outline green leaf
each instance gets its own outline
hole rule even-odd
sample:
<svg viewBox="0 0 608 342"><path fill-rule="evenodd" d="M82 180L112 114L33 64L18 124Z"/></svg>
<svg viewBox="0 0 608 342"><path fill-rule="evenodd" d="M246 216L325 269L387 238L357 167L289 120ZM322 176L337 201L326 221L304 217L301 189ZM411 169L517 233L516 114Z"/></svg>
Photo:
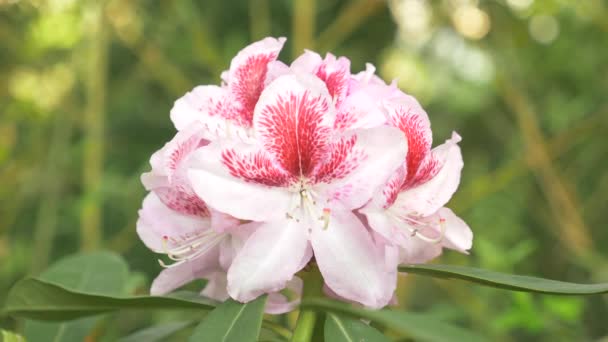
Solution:
<svg viewBox="0 0 608 342"><path fill-rule="evenodd" d="M189 341L193 342L200 341L235 342L257 341L262 323L264 312L264 308L266 300L266 296L261 297L248 303L240 303L232 300L228 300L220 305L214 310L196 327L194 332Z"/></svg>
<svg viewBox="0 0 608 342"><path fill-rule="evenodd" d="M203 310L212 310L215 303L202 297L191 294L185 295L181 293L177 296L160 297L154 296L147 296L125 297L97 295L69 290L64 287L40 280L31 278L19 281L9 292L3 313L14 316L49 321L63 321L120 310L184 309Z"/></svg>
<svg viewBox="0 0 608 342"><path fill-rule="evenodd" d="M24 342L26 341L24 337L15 333L8 331L0 329L0 342Z"/></svg>
<svg viewBox="0 0 608 342"><path fill-rule="evenodd" d="M102 294L115 295L122 294L128 277L128 267L122 258L114 254L102 253L69 256L57 262L40 275L40 279L65 287L71 290ZM64 323L55 323L31 321L26 321L24 334L28 341L34 342L39 341L82 341L92 330L99 318L94 316Z"/></svg>
<svg viewBox="0 0 608 342"><path fill-rule="evenodd" d="M416 340L436 342L459 341L463 341L472 342L485 340L472 332L438 320L430 315L390 310L371 310L355 307L349 304L323 298L302 299L301 308L308 308L320 311L327 311L346 315L358 318L368 319L403 335L408 336Z"/></svg>
<svg viewBox="0 0 608 342"><path fill-rule="evenodd" d="M608 283L596 284L585 284L571 283L527 276L523 276L500 273L481 269L462 266L444 265L408 265L399 267L399 272L404 272L441 278L450 278L463 280L483 285L499 288L518 291L535 292L549 294L572 295L586 295L608 293Z"/></svg>
<svg viewBox="0 0 608 342"><path fill-rule="evenodd" d="M326 341L347 342L388 342L390 340L377 330L370 326L360 321L344 317L334 314L328 314L325 323L324 336Z"/></svg>
<svg viewBox="0 0 608 342"><path fill-rule="evenodd" d="M194 324L194 321L187 321L185 322L173 322L154 326L143 329L129 335L118 340L118 342L138 342L143 341L150 342L165 341L167 338L181 330L186 328L189 326Z"/></svg>

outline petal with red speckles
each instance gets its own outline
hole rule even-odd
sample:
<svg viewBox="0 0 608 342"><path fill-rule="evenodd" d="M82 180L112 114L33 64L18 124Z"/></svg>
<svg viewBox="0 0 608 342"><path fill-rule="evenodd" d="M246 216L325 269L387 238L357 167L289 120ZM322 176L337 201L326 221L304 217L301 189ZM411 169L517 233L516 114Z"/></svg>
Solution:
<svg viewBox="0 0 608 342"><path fill-rule="evenodd" d="M176 101L170 113L170 116L177 130L182 131L197 122L202 124L204 128L205 138L211 140L225 135L226 127L226 120L232 118L234 111L234 105L227 88L215 86L198 86Z"/></svg>
<svg viewBox="0 0 608 342"><path fill-rule="evenodd" d="M415 178L427 180L419 185L406 189L399 194L394 204L403 210L403 214L410 213L416 216L420 216L425 217L433 214L447 203L457 188L460 180L460 174L463 166L463 162L460 150L457 144L461 139L459 135L454 132L451 139L448 140L443 144L433 149L431 153L422 161Z"/></svg>
<svg viewBox="0 0 608 342"><path fill-rule="evenodd" d="M315 71L315 75L325 82L330 95L337 107L346 97L349 91L349 81L351 76L350 71L350 60L344 57L336 58L333 54L328 53L322 63L317 68Z"/></svg>
<svg viewBox="0 0 608 342"><path fill-rule="evenodd" d="M319 169L316 174L319 184L315 186L315 190L321 193L331 201L338 201L350 209L356 209L367 203L372 197L379 187L385 184L389 178L402 164L407 151L407 142L400 131L392 127L385 126L374 128L351 131L341 139L347 144L354 140L352 148L341 149L334 146L331 157L325 164L330 166Z"/></svg>
<svg viewBox="0 0 608 342"><path fill-rule="evenodd" d="M429 118L416 99L408 95L401 93L398 97L387 103L386 108L388 112L388 120L389 124L400 129L405 135L408 141L408 153L406 157L406 163L408 176L403 185L409 185L418 183L422 180L416 178L416 172L422 162L430 152L432 141L432 135Z"/></svg>
<svg viewBox="0 0 608 342"><path fill-rule="evenodd" d="M199 216L209 216L208 209L203 201L195 195L189 182L186 177L186 167L189 158L193 151L209 143L203 137L204 135L201 124L195 123L184 130L177 133L175 137L160 150L155 153L151 159L152 170L142 175L141 180L147 190L155 192L162 202L170 208L183 214Z"/></svg>
<svg viewBox="0 0 608 342"><path fill-rule="evenodd" d="M142 207L139 211L139 217L137 223L137 232L141 240L152 250L163 254L167 248L172 248L178 246L181 242L195 238L210 229L210 222L209 218L181 214L172 210L165 205L155 193L151 192L145 197Z"/></svg>
<svg viewBox="0 0 608 342"><path fill-rule="evenodd" d="M291 175L297 177L301 176L308 177L312 173L316 166L323 162L329 152L330 135L332 130L334 116L332 104L324 84L314 76L306 75L285 75L272 82L264 91L255 109L254 128L257 137L264 148L281 167Z"/></svg>
<svg viewBox="0 0 608 342"><path fill-rule="evenodd" d="M244 126L250 126L252 119L255 106L263 90L269 69L268 68L269 63L275 61L286 39L284 38L271 38L269 37L254 43L241 50L234 58L231 63L228 77L229 81L228 87L233 98L239 105L232 114L230 119Z"/></svg>
<svg viewBox="0 0 608 342"><path fill-rule="evenodd" d="M240 219L259 221L280 218L284 218L289 209L292 194L285 188L265 184L264 180L270 181L276 177L284 177L286 173L264 156L263 152L256 146L239 143L231 143L222 141L213 143L200 149L193 154L188 175L190 181L196 194L206 202L210 207ZM223 156L227 150L231 152L229 157ZM261 156L260 163L256 162L256 156Z"/></svg>

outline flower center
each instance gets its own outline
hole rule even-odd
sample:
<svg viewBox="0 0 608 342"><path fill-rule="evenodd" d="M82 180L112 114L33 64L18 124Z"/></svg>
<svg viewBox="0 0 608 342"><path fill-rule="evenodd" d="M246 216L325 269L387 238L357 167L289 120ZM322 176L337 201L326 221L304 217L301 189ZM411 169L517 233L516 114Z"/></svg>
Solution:
<svg viewBox="0 0 608 342"><path fill-rule="evenodd" d="M169 268L177 266L204 254L208 252L222 241L226 237L227 233L218 233L210 229L202 233L191 238L181 239L177 239L167 236L163 236L163 253L174 262L170 264L165 264L162 260L158 260L161 266L165 268Z"/></svg>
<svg viewBox="0 0 608 342"><path fill-rule="evenodd" d="M291 204L289 210L286 214L286 218L296 220L297 223L307 218L312 223L319 223L325 229L327 229L329 225L331 211L329 208L325 207L321 209L318 204L317 200L319 197L315 191L303 182L300 182L296 187L292 188L294 195L291 199Z"/></svg>

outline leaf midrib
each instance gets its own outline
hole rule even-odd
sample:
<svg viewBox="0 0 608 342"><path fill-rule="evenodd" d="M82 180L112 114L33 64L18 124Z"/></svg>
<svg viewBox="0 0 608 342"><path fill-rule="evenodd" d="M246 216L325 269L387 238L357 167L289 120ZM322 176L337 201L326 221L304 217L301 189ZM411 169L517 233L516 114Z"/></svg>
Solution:
<svg viewBox="0 0 608 342"><path fill-rule="evenodd" d="M222 341L227 341L227 338L230 334L235 325L238 320L238 319L242 314L245 309L249 304L245 304L240 307L240 309L234 317L227 330L226 331L226 332L222 338Z"/></svg>
<svg viewBox="0 0 608 342"><path fill-rule="evenodd" d="M355 342L352 337L348 334L348 332L344 326L339 318L335 315L331 314L330 316L332 320L336 323L340 331L341 331L348 341L353 342Z"/></svg>

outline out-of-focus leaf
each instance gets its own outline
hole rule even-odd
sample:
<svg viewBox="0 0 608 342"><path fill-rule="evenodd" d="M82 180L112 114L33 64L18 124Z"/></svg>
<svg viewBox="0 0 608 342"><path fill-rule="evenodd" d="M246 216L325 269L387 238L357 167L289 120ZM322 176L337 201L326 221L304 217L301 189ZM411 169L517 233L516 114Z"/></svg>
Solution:
<svg viewBox="0 0 608 342"><path fill-rule="evenodd" d="M190 342L201 341L235 342L257 341L261 328L266 300L266 295L248 303L240 303L232 300L228 300L220 305L214 310L196 327L194 332L189 340Z"/></svg>
<svg viewBox="0 0 608 342"><path fill-rule="evenodd" d="M472 332L441 321L436 319L432 315L421 314L391 310L372 310L357 308L351 305L345 303L323 298L311 298L302 300L301 307L308 308L320 311L327 311L370 320L406 336L422 341L440 342L453 341L484 341L484 339Z"/></svg>
<svg viewBox="0 0 608 342"><path fill-rule="evenodd" d="M179 331L195 323L192 321L187 321L185 322L173 322L154 326L143 329L135 332L117 341L120 342L138 342L142 341L151 342L163 341L167 338Z"/></svg>
<svg viewBox="0 0 608 342"><path fill-rule="evenodd" d="M101 252L93 254L69 256L52 265L40 275L40 279L52 283L63 286L71 290L93 293L112 295L121 295L128 277L128 267L122 258L114 254ZM98 317L89 317L63 323L58 323L31 321L26 321L24 334L28 341L83 341L97 322Z"/></svg>
<svg viewBox="0 0 608 342"><path fill-rule="evenodd" d="M0 342L24 342L26 341L24 337L18 334L8 331L0 329Z"/></svg>
<svg viewBox="0 0 608 342"><path fill-rule="evenodd" d="M347 342L356 342L360 341L371 342L387 342L390 340L381 333L372 327L360 321L344 317L334 314L328 314L324 326L324 336L326 341Z"/></svg>
<svg viewBox="0 0 608 342"><path fill-rule="evenodd" d="M608 283L594 284L582 284L565 282L534 277L514 275L463 266L447 265L414 265L400 266L398 271L441 278L450 278L463 280L483 285L510 290L543 293L550 294L573 295L586 295L608 293Z"/></svg>
<svg viewBox="0 0 608 342"><path fill-rule="evenodd" d="M85 317L118 310L142 310L177 309L210 310L214 307L214 302L199 296L190 295L186 296L182 293L175 297L170 296L164 297L150 296L123 297L98 295L68 290L69 289L37 279L30 278L19 281L11 290L7 298L4 313L12 316L49 321L61 321Z"/></svg>

